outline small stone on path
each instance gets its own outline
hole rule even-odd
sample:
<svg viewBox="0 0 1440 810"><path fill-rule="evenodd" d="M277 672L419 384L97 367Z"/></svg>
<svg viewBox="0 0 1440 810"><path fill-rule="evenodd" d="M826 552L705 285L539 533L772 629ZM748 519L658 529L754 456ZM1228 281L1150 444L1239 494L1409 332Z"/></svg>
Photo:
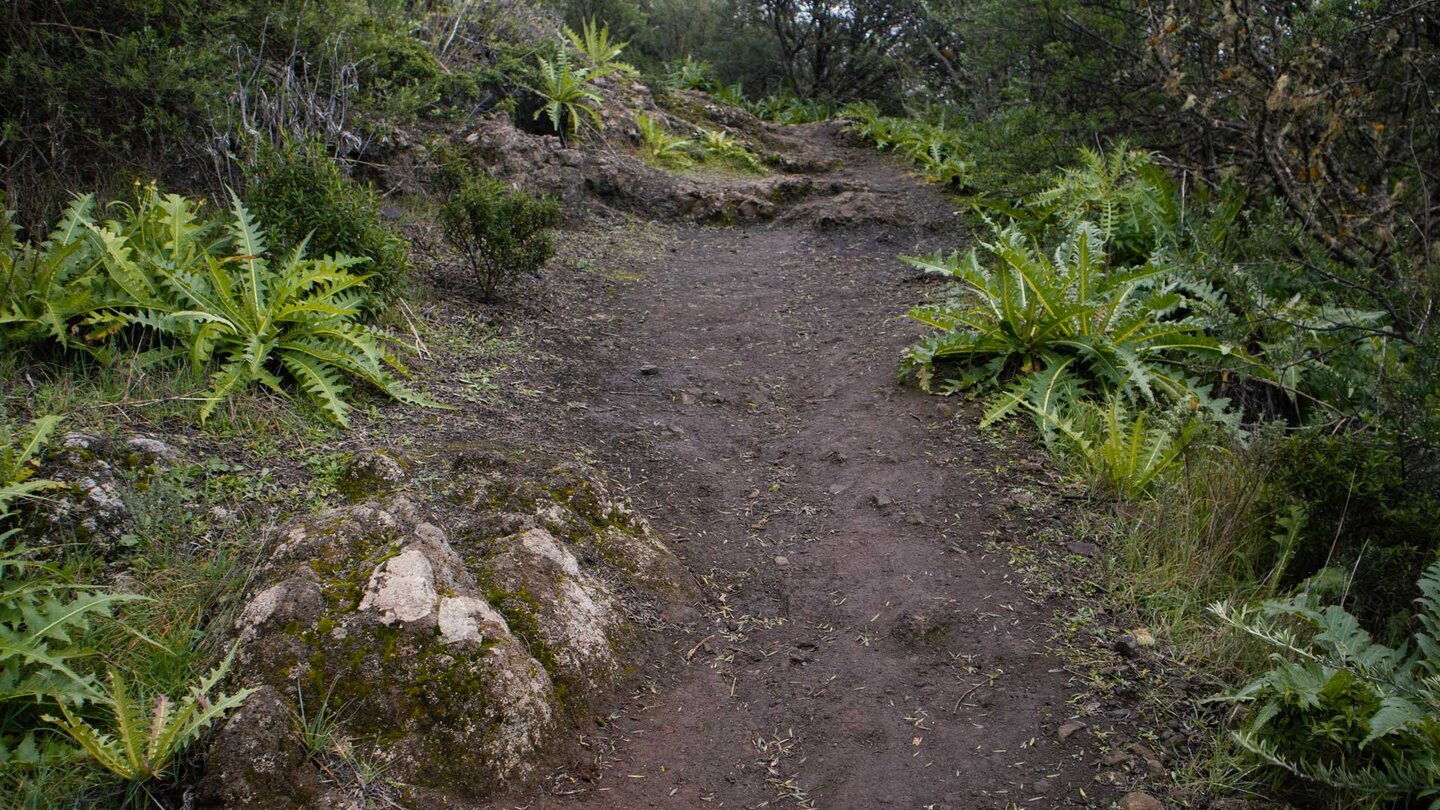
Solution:
<svg viewBox="0 0 1440 810"><path fill-rule="evenodd" d="M1120 802L1121 810L1164 810L1164 805L1155 797L1144 791L1134 791L1125 795Z"/></svg>
<svg viewBox="0 0 1440 810"><path fill-rule="evenodd" d="M1071 720L1061 725L1057 732L1058 735L1061 740L1066 740L1072 736L1088 727L1086 723L1078 720Z"/></svg>

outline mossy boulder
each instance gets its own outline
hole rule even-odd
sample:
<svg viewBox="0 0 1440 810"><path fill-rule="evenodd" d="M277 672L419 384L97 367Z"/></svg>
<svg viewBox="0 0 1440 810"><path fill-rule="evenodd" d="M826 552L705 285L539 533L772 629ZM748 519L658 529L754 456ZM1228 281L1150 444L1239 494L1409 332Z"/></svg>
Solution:
<svg viewBox="0 0 1440 810"><path fill-rule="evenodd" d="M581 466L551 465L539 471L502 453L494 463L457 463L448 474L448 496L428 505L402 494L377 502L341 507L286 526L238 622L238 679L264 688L298 713L302 700L312 711L323 703L337 712L349 756L383 769L399 806L436 806L477 801L504 783L529 775L540 748L624 673L624 653L649 620L656 627L689 576L639 515ZM211 806L330 806L353 794L354 785L274 775L293 766L286 735L274 733L274 706L238 713L218 737L210 760L231 765L207 774L204 793ZM336 752L319 752L295 768L313 770ZM239 765L262 754L278 764L267 770ZM663 590L651 587L651 576L670 576Z"/></svg>
<svg viewBox="0 0 1440 810"><path fill-rule="evenodd" d="M547 456L488 448L457 453L445 499L465 512L469 518L462 531L481 539L521 533L531 528L543 528L572 548L586 566L612 581L633 584L646 594L654 594L678 602L692 601L696 593L693 576L673 554L646 518L586 465L573 461L558 461Z"/></svg>

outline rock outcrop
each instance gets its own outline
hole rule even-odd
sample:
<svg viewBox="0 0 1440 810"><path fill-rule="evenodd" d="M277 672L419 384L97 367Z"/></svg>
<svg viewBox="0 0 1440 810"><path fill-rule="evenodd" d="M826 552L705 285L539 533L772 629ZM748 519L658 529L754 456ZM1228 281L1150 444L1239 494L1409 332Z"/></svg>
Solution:
<svg viewBox="0 0 1440 810"><path fill-rule="evenodd" d="M202 793L203 807L340 806L353 785L316 779L316 760L344 755L382 768L407 807L477 799L507 780L524 776L559 722L603 692L621 671L624 654L645 630L683 613L691 580L645 520L586 469L573 465L536 465L499 450L460 453L439 495L425 502L409 487L376 501L336 508L286 526L238 620L237 680L262 688L217 736ZM295 729L277 731L278 703L299 716L302 700L313 714L324 704L343 728L346 751L318 751L295 757ZM396 469L384 464L384 489L394 486ZM373 468L376 454L364 453L356 464Z"/></svg>

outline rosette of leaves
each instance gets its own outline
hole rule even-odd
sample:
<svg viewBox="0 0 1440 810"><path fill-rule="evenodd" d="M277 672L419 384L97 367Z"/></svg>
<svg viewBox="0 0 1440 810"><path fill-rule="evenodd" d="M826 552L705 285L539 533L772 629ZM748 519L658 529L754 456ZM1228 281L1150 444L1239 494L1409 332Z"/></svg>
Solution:
<svg viewBox="0 0 1440 810"><path fill-rule="evenodd" d="M1055 370L1045 381L1043 396L1112 396L1128 403L1146 404L1164 401L1219 414L1225 405L1209 398L1195 376L1202 365L1255 364L1241 350L1207 335L1205 321L1193 313L1187 289L1165 266L1152 263L1139 267L1113 267L1107 262L1103 232L1089 222L1075 224L1064 241L1048 257L1017 227L996 228L994 240L981 245L989 261L982 261L980 251L904 258L911 265L955 282L947 302L911 309L910 316L936 331L906 352L905 368L919 370L922 384L933 388L936 370L950 364L957 372L938 386L949 391L1010 385L1007 392L992 402L987 421L1007 414L1033 395L1034 383L1044 371Z"/></svg>
<svg viewBox="0 0 1440 810"><path fill-rule="evenodd" d="M168 243L127 239L109 224L95 231L107 248L101 264L127 297L125 310L131 321L173 338L179 344L152 355L152 361L184 355L197 370L218 362L200 413L203 422L231 394L257 383L282 394L286 376L336 423L348 427L350 381L358 380L398 400L432 406L438 403L401 383L394 374L404 368L385 347L388 337L359 320L366 290L364 276L351 271L365 260L340 256L307 258L305 241L279 259L269 258L263 233L239 199L234 198L223 251L198 251L183 261L155 260L154 249L168 250ZM166 203L194 207L194 203L173 196Z"/></svg>
<svg viewBox="0 0 1440 810"><path fill-rule="evenodd" d="M543 106L535 112L534 118L547 117L564 146L580 135L582 126L588 121L598 130L603 124L597 107L603 99L587 85L592 77L588 68L574 68L566 51L560 51L553 60L537 57L539 84L532 90L544 100Z"/></svg>
<svg viewBox="0 0 1440 810"><path fill-rule="evenodd" d="M241 705L256 690L248 688L212 697L212 693L228 672L235 654L233 649L225 659L191 688L189 693L178 702L163 694L149 696L132 688L118 670L111 669L108 674L108 688L99 692L93 702L107 709L109 724L98 724L78 713L65 703L59 704L61 717L47 715L44 719L61 729L86 753L103 767L132 784L169 776L181 753L214 722Z"/></svg>
<svg viewBox="0 0 1440 810"><path fill-rule="evenodd" d="M579 32L567 27L562 31L571 46L585 58L593 72L591 78L598 78L615 72L634 73L636 68L618 59L629 42L612 40L608 24L600 24L595 18L591 17L583 22Z"/></svg>

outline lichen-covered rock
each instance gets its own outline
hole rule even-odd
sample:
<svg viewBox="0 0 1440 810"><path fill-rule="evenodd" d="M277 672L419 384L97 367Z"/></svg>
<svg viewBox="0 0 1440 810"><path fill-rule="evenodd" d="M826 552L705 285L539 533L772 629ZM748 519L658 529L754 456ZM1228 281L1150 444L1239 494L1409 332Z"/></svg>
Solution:
<svg viewBox="0 0 1440 810"><path fill-rule="evenodd" d="M206 764L206 777L201 785L201 803L228 808L255 808L259 810L299 810L310 807L321 790L317 772L306 766L307 754L298 736L293 733L294 720L289 706L275 689L266 687L251 695L218 734Z"/></svg>
<svg viewBox="0 0 1440 810"><path fill-rule="evenodd" d="M574 548L587 565L614 569L615 577L635 584L647 591L686 602L694 596L694 579L658 536L648 520L623 499L612 494L604 481L583 466L572 462L555 463L548 459L500 453L493 451L465 451L456 456L449 497L472 517L468 531L492 537L520 533L535 527L543 528Z"/></svg>
<svg viewBox="0 0 1440 810"><path fill-rule="evenodd" d="M313 703L324 696L348 707L349 726L358 739L375 740L374 756L382 758L395 778L411 786L452 789L462 795L490 786L521 770L552 722L552 686L549 674L510 631L502 615L491 606L443 532L409 500L398 497L388 502L340 508L290 526L268 569L278 576L251 598L236 627L242 644L237 670L298 702L302 690Z"/></svg>
<svg viewBox="0 0 1440 810"><path fill-rule="evenodd" d="M502 539L493 545L501 551L487 560L488 583L510 611L527 614L523 620L533 625L544 648L552 672L568 684L582 686L610 677L616 664L612 643L620 616L610 591L595 575L583 569L573 553L545 529L536 528Z"/></svg>
<svg viewBox="0 0 1440 810"><path fill-rule="evenodd" d="M87 543L92 550L108 555L117 550L132 524L132 516L126 498L127 476L142 480L157 469L180 460L180 453L170 445L149 437L137 436L124 440L113 440L85 433L71 432L63 435L44 456L39 473L41 477L59 482L61 486L46 492L45 497L26 503L23 508L31 535L43 544L64 546L78 539Z"/></svg>
<svg viewBox="0 0 1440 810"><path fill-rule="evenodd" d="M485 461L464 460L451 470L452 496L428 506L399 495L383 501L339 508L291 524L284 531L236 625L240 646L235 671L246 685L264 685L292 706L326 699L344 709L344 734L408 793L411 806L478 799L499 784L528 773L537 751L553 734L558 724L616 679L625 647L637 629L628 619L672 603L687 575L643 519L578 466L550 466L542 476L500 451ZM212 806L226 806L224 798L280 791L273 806L286 808L303 799L270 773L231 766L206 778ZM253 711L229 722L212 756L229 763L250 755L261 734L230 726L259 723ZM674 565L663 593L650 592L646 579L627 572ZM315 806L335 805L344 790L338 785L311 798Z"/></svg>
<svg viewBox="0 0 1440 810"><path fill-rule="evenodd" d="M408 480L407 463L392 452L366 449L353 454L341 472L338 488L341 494L348 500L356 503L378 499L400 490Z"/></svg>

